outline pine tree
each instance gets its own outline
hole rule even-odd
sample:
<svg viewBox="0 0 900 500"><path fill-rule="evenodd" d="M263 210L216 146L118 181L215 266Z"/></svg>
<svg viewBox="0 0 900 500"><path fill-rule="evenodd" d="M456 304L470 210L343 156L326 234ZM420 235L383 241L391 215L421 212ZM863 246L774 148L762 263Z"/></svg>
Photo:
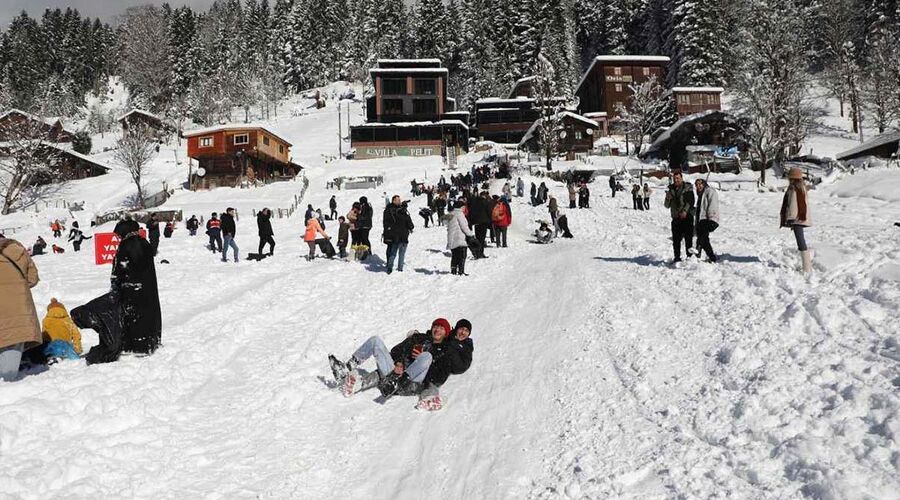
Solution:
<svg viewBox="0 0 900 500"><path fill-rule="evenodd" d="M676 63L672 65L672 70L678 73L670 78L683 86L706 86L722 84L725 62L719 49L719 45L715 41L723 39L716 20L721 13L712 4L716 1L677 0L673 16L674 27L677 50Z"/></svg>

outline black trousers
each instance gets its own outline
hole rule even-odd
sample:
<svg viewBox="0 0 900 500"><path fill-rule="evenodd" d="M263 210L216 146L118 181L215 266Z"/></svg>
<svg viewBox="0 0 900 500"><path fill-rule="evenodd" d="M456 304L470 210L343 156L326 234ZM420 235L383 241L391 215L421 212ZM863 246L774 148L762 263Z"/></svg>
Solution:
<svg viewBox="0 0 900 500"><path fill-rule="evenodd" d="M697 223L696 228L697 244L699 249L707 254L708 260L716 262L717 258L709 240L709 234L719 226L715 221L709 220L702 220Z"/></svg>
<svg viewBox="0 0 900 500"><path fill-rule="evenodd" d="M496 241L497 247L507 247L507 233L508 227L500 227L495 225L493 228L494 232L496 235Z"/></svg>
<svg viewBox="0 0 900 500"><path fill-rule="evenodd" d="M482 247L484 247L488 229L488 224L477 224L474 226L474 230L476 238Z"/></svg>
<svg viewBox="0 0 900 500"><path fill-rule="evenodd" d="M575 209L576 207L576 199L570 199L569 208L571 209Z"/></svg>
<svg viewBox="0 0 900 500"><path fill-rule="evenodd" d="M644 197L643 201L645 210L649 210L650 206L650 198L648 197Z"/></svg>
<svg viewBox="0 0 900 500"><path fill-rule="evenodd" d="M612 189L611 187L611 192L612 198L615 198L615 196L617 189L613 187Z"/></svg>
<svg viewBox="0 0 900 500"><path fill-rule="evenodd" d="M365 245L369 247L371 253L371 244L369 240L369 236L370 228L362 228L358 230L358 241L357 239L358 244Z"/></svg>
<svg viewBox="0 0 900 500"><path fill-rule="evenodd" d="M451 250L451 274L465 274L465 264L467 257L467 247L459 247Z"/></svg>
<svg viewBox="0 0 900 500"><path fill-rule="evenodd" d="M671 224L673 247L674 255L675 259L681 259L681 242L684 241L687 254L692 247L694 229L692 219L689 218L672 220Z"/></svg>
<svg viewBox="0 0 900 500"><path fill-rule="evenodd" d="M261 235L259 238L258 254L262 255L265 244L269 243L270 247L270 253L274 253L275 242L272 235L268 235L264 236Z"/></svg>
<svg viewBox="0 0 900 500"><path fill-rule="evenodd" d="M444 209L438 209L437 212L437 221L439 226L443 226L444 213Z"/></svg>

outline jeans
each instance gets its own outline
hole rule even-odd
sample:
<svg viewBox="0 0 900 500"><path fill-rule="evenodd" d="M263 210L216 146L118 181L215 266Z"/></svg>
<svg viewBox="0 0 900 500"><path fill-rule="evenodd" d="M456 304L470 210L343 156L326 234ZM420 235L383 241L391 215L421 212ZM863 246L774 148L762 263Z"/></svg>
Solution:
<svg viewBox="0 0 900 500"><path fill-rule="evenodd" d="M387 246L387 262L386 264L388 272L392 272L395 256L397 260L397 270L402 272L404 263L406 248L407 250L408 243L404 242L398 242L396 243L389 243Z"/></svg>
<svg viewBox="0 0 900 500"><path fill-rule="evenodd" d="M717 258L709 240L709 236L718 226L717 222L710 220L702 220L697 223L696 227L697 245L700 251L705 251L709 260L715 262Z"/></svg>
<svg viewBox="0 0 900 500"><path fill-rule="evenodd" d="M494 231L496 234L496 241L498 247L507 247L507 235L508 227L504 227L494 226Z"/></svg>
<svg viewBox="0 0 900 500"><path fill-rule="evenodd" d="M260 236L260 240L259 244L258 253L262 256L265 244L269 243L270 247L270 253L274 253L275 242L272 235L267 235L265 236Z"/></svg>
<svg viewBox="0 0 900 500"><path fill-rule="evenodd" d="M374 336L368 339L354 352L353 357L361 364L369 358L374 356L379 372L382 376L386 376L392 372L394 367L394 362L388 349L380 337ZM432 362L432 355L427 352L423 352L410 364L404 369L411 381L419 383L423 382Z"/></svg>
<svg viewBox="0 0 900 500"><path fill-rule="evenodd" d="M222 261L227 261L227 254L229 247L233 249L233 253L234 261L238 263L239 257L239 249L237 245L234 240L233 235L226 234L224 237L224 242L222 250Z"/></svg>
<svg viewBox="0 0 900 500"><path fill-rule="evenodd" d="M671 226L674 255L676 260L681 259L681 241L684 240L686 253L690 254L692 248L693 234L694 230L692 218L688 217L684 219L672 219Z"/></svg>
<svg viewBox="0 0 900 500"><path fill-rule="evenodd" d="M24 343L20 343L0 348L0 381L4 380L11 382L15 380L18 376L18 372L24 347Z"/></svg>
<svg viewBox="0 0 900 500"><path fill-rule="evenodd" d="M805 240L804 230L804 226L800 225L791 225L796 240L799 251L804 251L808 250L807 244Z"/></svg>

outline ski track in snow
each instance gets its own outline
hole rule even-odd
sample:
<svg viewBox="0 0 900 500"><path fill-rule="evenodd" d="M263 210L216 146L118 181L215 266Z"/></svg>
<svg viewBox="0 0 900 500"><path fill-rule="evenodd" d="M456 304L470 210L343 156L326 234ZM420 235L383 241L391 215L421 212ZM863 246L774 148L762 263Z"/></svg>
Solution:
<svg viewBox="0 0 900 500"><path fill-rule="evenodd" d="M375 242L376 255L365 264L303 259L302 209L291 218L274 220L276 255L261 262L223 263L203 248L206 237L189 238L182 227L161 242L158 272L164 323L162 348L150 358L127 357L105 367L67 361L13 384L0 384L0 498L420 498L900 498L900 297L897 232L889 223L900 219L900 206L871 197L857 198L841 183L810 192L814 226L808 233L817 272L810 278L801 277L791 234L776 227L780 193L721 191L723 222L711 239L723 262L713 265L692 260L670 268L669 221L661 188L654 191L651 211L635 212L627 195L611 199L601 178L592 185L592 210L566 210L575 238L542 245L529 243L536 219L547 218L546 206L532 207L514 198L509 249L488 249L489 259L467 262L468 277L450 276L444 228L424 228L417 213L426 198L413 198L410 211L415 222L404 273L383 274L384 245ZM326 357L331 352L344 360L367 336L380 335L392 346L411 329L424 330L436 316L473 320L474 362L468 373L452 377L442 390L445 410L431 413L414 411L415 399L398 397L378 406L374 390L345 399L334 389ZM342 162L312 169L306 202L324 208L335 193L342 215L357 196L368 195L375 210L374 242L379 236L383 193L408 193L408 180L426 172L431 183L441 172L435 159L398 159L381 162ZM95 267L91 251L37 258L42 281L33 291L40 316L52 296L72 308L106 291L109 267ZM256 225L248 211L270 194L273 208L290 197L288 185L270 191L182 193L173 200L198 214L233 203L241 209L237 240L244 253L256 250ZM386 187L365 191L322 190L329 176L358 171L386 173ZM299 147L309 159L326 147L306 148L307 143L331 141L329 123L316 121L321 127ZM564 185L548 182L561 207L568 205ZM297 124L333 118L331 112L296 119ZM85 349L96 343L96 333L83 331Z"/></svg>

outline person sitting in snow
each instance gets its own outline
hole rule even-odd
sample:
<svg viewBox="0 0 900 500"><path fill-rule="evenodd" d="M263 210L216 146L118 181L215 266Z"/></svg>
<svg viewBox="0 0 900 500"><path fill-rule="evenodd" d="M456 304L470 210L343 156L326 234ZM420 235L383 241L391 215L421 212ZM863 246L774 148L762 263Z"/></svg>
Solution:
<svg viewBox="0 0 900 500"><path fill-rule="evenodd" d="M428 334L414 331L389 351L381 338L377 336L370 337L353 354L347 362L342 363L334 355L328 355L334 377L345 397L377 386L384 397L419 394L429 383L440 387L456 367L457 371L463 363L459 358L461 349L456 343L449 341L450 324L445 318L438 318L433 321ZM359 366L371 357L375 358L377 370L372 372L359 369Z"/></svg>
<svg viewBox="0 0 900 500"><path fill-rule="evenodd" d="M44 254L47 246L46 242L43 238L39 236L33 246L31 254L33 256L40 255Z"/></svg>
<svg viewBox="0 0 900 500"><path fill-rule="evenodd" d="M538 221L540 225L538 229L536 229L534 233L538 243L548 243L552 241L554 235L554 231L550 227L550 223L542 220Z"/></svg>
<svg viewBox="0 0 900 500"><path fill-rule="evenodd" d="M62 359L79 359L82 352L82 341L80 331L71 318L63 304L52 298L50 303L47 307L47 314L42 322L42 343L24 352L22 356L22 363L26 366L51 365Z"/></svg>
<svg viewBox="0 0 900 500"><path fill-rule="evenodd" d="M471 336L472 323L466 319L459 319L448 341L457 354L450 357L450 374L459 375L465 373L471 365L474 346ZM434 378L430 378L426 375L429 383L424 386L419 394L419 401L415 408L429 411L440 410L443 405L439 392L440 384L434 382Z"/></svg>

